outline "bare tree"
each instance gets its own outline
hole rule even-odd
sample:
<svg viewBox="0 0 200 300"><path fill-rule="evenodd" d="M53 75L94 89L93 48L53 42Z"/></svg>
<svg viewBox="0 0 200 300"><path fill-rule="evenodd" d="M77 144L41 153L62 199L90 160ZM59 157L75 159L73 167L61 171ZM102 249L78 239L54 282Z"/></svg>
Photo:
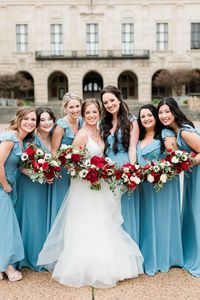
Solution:
<svg viewBox="0 0 200 300"><path fill-rule="evenodd" d="M197 70L186 68L176 68L178 69L161 70L155 78L154 81L155 86L160 87L170 88L175 91L175 92L177 96L181 96L182 95L183 87L187 86L191 83L200 84L200 74Z"/></svg>

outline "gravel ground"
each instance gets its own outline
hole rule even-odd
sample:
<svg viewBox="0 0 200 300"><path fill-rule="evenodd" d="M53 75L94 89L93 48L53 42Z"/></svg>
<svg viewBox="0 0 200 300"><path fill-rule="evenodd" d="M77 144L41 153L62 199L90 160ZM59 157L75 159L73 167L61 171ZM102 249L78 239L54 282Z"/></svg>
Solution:
<svg viewBox="0 0 200 300"><path fill-rule="evenodd" d="M200 299L200 279L192 276L182 269L174 268L167 273L158 273L153 277L145 275L142 275L136 278L118 283L116 287L109 289L97 289L96 291L95 300L136 300L140 299L145 300L171 300L175 299L177 300L181 299L194 300ZM23 274L23 281L12 283L6 279L0 282L0 299L5 300L15 300L19 299L32 300L64 300L91 300L91 287L78 288L76 289L61 285L51 278L50 274L48 272L40 273L35 272L28 269L24 269Z"/></svg>

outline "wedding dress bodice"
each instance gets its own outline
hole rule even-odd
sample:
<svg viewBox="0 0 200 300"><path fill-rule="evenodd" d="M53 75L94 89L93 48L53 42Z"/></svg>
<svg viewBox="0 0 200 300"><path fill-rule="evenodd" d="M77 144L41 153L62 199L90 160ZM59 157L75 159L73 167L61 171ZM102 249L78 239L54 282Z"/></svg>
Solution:
<svg viewBox="0 0 200 300"><path fill-rule="evenodd" d="M88 141L86 145L86 149L87 149L91 157L96 155L97 156L101 156L103 155L103 151L98 143L93 140L92 138L88 136Z"/></svg>

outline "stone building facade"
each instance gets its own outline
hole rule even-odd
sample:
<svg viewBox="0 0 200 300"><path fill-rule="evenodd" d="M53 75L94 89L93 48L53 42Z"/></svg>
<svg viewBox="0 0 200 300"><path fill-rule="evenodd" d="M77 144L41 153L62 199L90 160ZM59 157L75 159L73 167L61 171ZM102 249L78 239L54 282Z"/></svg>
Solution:
<svg viewBox="0 0 200 300"><path fill-rule="evenodd" d="M34 81L34 89L24 96L34 100L36 104L45 103L61 99L65 92L72 91L85 97L98 96L99 92L103 86L110 84L118 86L122 91L124 98L131 101L148 102L153 98L161 96L165 93L157 88L152 84L155 74L163 69L181 67L188 67L200 70L200 0L162 0L158 1L148 0L70 0L20 0L16 1L10 0L0 0L0 74L11 73L22 73L26 77Z"/></svg>

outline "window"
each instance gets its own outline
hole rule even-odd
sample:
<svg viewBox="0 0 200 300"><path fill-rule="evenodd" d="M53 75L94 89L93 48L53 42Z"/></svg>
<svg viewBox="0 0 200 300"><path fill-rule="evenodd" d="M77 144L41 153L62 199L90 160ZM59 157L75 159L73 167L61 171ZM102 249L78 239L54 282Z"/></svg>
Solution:
<svg viewBox="0 0 200 300"><path fill-rule="evenodd" d="M53 55L61 55L63 51L63 31L62 24L52 24L51 27L51 50Z"/></svg>
<svg viewBox="0 0 200 300"><path fill-rule="evenodd" d="M157 23L156 26L156 49L159 50L168 50L168 24L166 23Z"/></svg>
<svg viewBox="0 0 200 300"><path fill-rule="evenodd" d="M98 55L98 24L86 24L86 35L87 51L87 55Z"/></svg>
<svg viewBox="0 0 200 300"><path fill-rule="evenodd" d="M191 49L200 49L200 23L191 23Z"/></svg>
<svg viewBox="0 0 200 300"><path fill-rule="evenodd" d="M122 54L124 55L128 55L133 54L134 35L134 24L130 23L125 23L123 24L122 25Z"/></svg>
<svg viewBox="0 0 200 300"><path fill-rule="evenodd" d="M24 52L28 51L28 25L26 24L17 24L16 27L16 44L17 52Z"/></svg>

